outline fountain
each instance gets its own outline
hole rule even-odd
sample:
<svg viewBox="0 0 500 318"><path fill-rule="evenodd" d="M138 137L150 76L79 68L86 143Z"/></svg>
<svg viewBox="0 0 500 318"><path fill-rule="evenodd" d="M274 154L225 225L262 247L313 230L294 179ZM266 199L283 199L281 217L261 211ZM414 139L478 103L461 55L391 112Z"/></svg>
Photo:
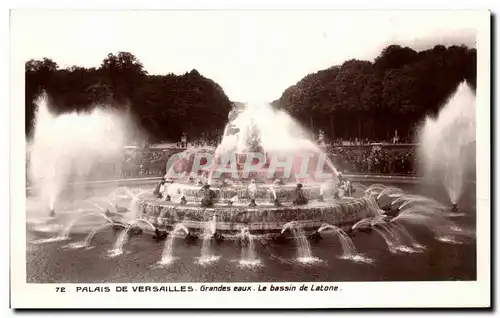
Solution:
<svg viewBox="0 0 500 318"><path fill-rule="evenodd" d="M401 236L398 231L393 228L393 223L389 223L382 220L377 220L372 226L377 233L382 236L388 247L391 253L397 253L401 252L412 253L421 251L420 245L417 244L412 237L408 235L406 238L410 238L410 243L420 248L415 250L414 246L410 246L403 243Z"/></svg>
<svg viewBox="0 0 500 318"><path fill-rule="evenodd" d="M214 255L212 247L213 243L216 233L216 221L214 215L212 221L206 222L204 231L201 251L201 255L198 261L198 263L203 265L212 263L219 259L219 257Z"/></svg>
<svg viewBox="0 0 500 318"><path fill-rule="evenodd" d="M475 168L475 152L476 130L475 114L476 110L475 103L475 93L465 80L459 86L443 107L436 118L427 118L420 134L420 143L419 154L422 160L424 172L428 178L442 180L452 205L452 211L458 212L458 201L462 193L465 179L470 170Z"/></svg>
<svg viewBox="0 0 500 318"><path fill-rule="evenodd" d="M422 252L425 248L426 247L418 243L412 235L408 232L404 226L397 222L391 222L397 232L400 233L403 238L407 243L407 245L412 247L413 248L417 251Z"/></svg>
<svg viewBox="0 0 500 318"><path fill-rule="evenodd" d="M125 118L119 114L109 109L96 108L90 113L72 113L56 115L50 111L47 96L41 95L36 102L36 109L34 131L32 139L28 143L29 167L28 174L34 193L52 217L57 217L56 207L57 201L61 193L70 182L85 182L92 171L93 164L97 162L117 163L121 158L122 151L126 139Z"/></svg>
<svg viewBox="0 0 500 318"><path fill-rule="evenodd" d="M242 246L241 249L241 256L239 262L240 266L245 267L253 267L257 266L261 263L256 254L254 238L249 231L248 228L245 227L241 229L240 236L240 241Z"/></svg>
<svg viewBox="0 0 500 318"><path fill-rule="evenodd" d="M69 244L64 247L69 248L75 249L79 248L84 248L88 249L92 248L91 242L97 233L111 226L124 228L127 227L123 224L117 223L107 223L103 225L96 228L93 228L83 241L74 242Z"/></svg>
<svg viewBox="0 0 500 318"><path fill-rule="evenodd" d="M183 231L186 235L190 235L188 230L183 224L179 223L178 222L170 234L165 244L161 259L159 263L161 265L167 265L173 262L175 258L173 256L173 244L177 234L181 231Z"/></svg>
<svg viewBox="0 0 500 318"><path fill-rule="evenodd" d="M322 260L314 256L309 240L320 240L323 235L334 234L340 242L342 253L339 258L358 262L373 263L372 259L359 252L352 240L358 231L369 233L373 231L381 236L392 253L408 253L421 252L425 249L404 227L405 222L427 226L439 241L459 244L458 238L471 234L449 220L441 203L427 197L411 194L393 186L352 184L338 172L322 150L310 141L294 134L298 126L285 112L273 110L269 105L239 106L231 111L221 144L215 149L202 148L190 149L171 157L167 165L167 172L154 189L139 190L120 187L111 192L103 202L116 207L116 213L91 200L83 201L95 209L91 211L77 210L59 235L40 242L48 242L67 239L74 225L85 217L94 215L107 221L90 230L83 242L71 243L70 247L89 247L95 234L109 227L122 230L109 254L112 258L123 253L128 236L151 230L156 241L166 240L159 265L170 265L175 259L173 254L174 242L181 232L185 233L184 240L198 245L201 238L201 251L196 263L204 266L211 264L219 259L214 250L214 244L226 239L238 239L241 245L240 266L253 267L260 265L256 245L260 242L269 251L266 241L282 242L295 241L297 248L297 261L304 264L319 264ZM62 159L55 155L48 160L51 177L43 182L54 181L41 196L49 199L48 208L55 211L54 205L67 178L55 173L53 167ZM98 152L82 146L95 142L93 134L86 141L78 134L72 138L81 137L81 147L67 150L76 152L65 158L77 167L82 163L92 162ZM446 183L449 187L450 198L455 207L461 190L457 184ZM71 121L103 120L101 115L70 115ZM39 144L35 141L32 155L35 160L32 171L40 171ZM47 112L42 106L40 113L40 124ZM62 139L58 144L63 149L69 141ZM81 149L87 150L79 159L76 153ZM456 95L465 96L462 85ZM60 171L71 171L69 163ZM127 209L120 208L117 202L128 205ZM59 121L70 120L60 115Z"/></svg>
<svg viewBox="0 0 500 318"><path fill-rule="evenodd" d="M149 226L153 231L153 232L157 229L152 223L145 219L137 219L129 223L125 230L122 231L116 241L114 245L112 250L110 252L110 256L115 256L123 254L123 247L125 243L127 240L129 234L141 234L143 229L139 228L134 228L134 224L135 225L141 222L142 222Z"/></svg>
<svg viewBox="0 0 500 318"><path fill-rule="evenodd" d="M98 211L89 211L89 212L82 214L78 214L74 217L72 219L69 223L64 229L62 233L59 235L62 237L69 237L69 235L73 226L80 220L85 217L93 215L102 217L103 218L107 221L111 223L113 223L113 222L104 212Z"/></svg>
<svg viewBox="0 0 500 318"><path fill-rule="evenodd" d="M158 191L138 195L134 209L138 212L137 217L152 219L155 226L164 228L171 227L182 221L192 234L204 238L205 225L214 214L217 218L216 232L235 237L243 226L255 234L278 235L286 223L300 219L304 231L315 229L325 223L334 224L340 227L348 227L363 218L379 214L379 208L374 209L371 196L333 198L339 187L338 172L323 151L311 141L297 135L298 126L287 113L273 109L269 104L257 105L237 105L229 115L229 120L221 142L215 150L206 148L190 149L172 156L167 163L167 172L164 180L168 180L161 198L169 196L172 200L163 200L158 197L161 185L157 186Z"/></svg>
<svg viewBox="0 0 500 318"><path fill-rule="evenodd" d="M283 227L281 234L285 233L288 230L292 230L293 234L297 247L297 261L304 264L308 264L315 263L321 261L317 258L312 256L312 254L309 242L306 236L302 225L297 222L293 221L292 222L286 223Z"/></svg>
<svg viewBox="0 0 500 318"><path fill-rule="evenodd" d="M112 226L125 228L125 226L124 224L116 223L108 223L110 224L105 224L102 226L96 229L92 229L92 230L88 235L84 241L83 247L84 246L90 246L92 240L97 233L106 228Z"/></svg>
<svg viewBox="0 0 500 318"><path fill-rule="evenodd" d="M351 238L350 239L346 232L339 228L333 225L329 224L323 224L316 232L320 233L329 229L333 230L333 231L337 236L341 244L343 251L343 255L339 258L369 263L374 262L370 259L365 257L360 253L359 253L354 244Z"/></svg>

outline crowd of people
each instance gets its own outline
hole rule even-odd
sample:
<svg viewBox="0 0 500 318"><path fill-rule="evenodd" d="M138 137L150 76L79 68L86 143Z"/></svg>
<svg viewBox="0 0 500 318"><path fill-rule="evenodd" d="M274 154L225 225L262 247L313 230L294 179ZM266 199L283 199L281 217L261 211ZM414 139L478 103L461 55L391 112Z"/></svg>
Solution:
<svg viewBox="0 0 500 318"><path fill-rule="evenodd" d="M407 175L416 175L418 172L418 160L415 147L410 146L404 147L368 146L339 146L331 145L326 148L325 151L337 169L342 172L349 174L353 173L376 174ZM180 150L178 149L149 149L129 152L125 157L124 161L121 167L121 177L126 178L144 176L159 176L165 173L166 165L169 157Z"/></svg>
<svg viewBox="0 0 500 318"><path fill-rule="evenodd" d="M349 147L336 146L328 148L327 153L338 170L347 173L385 174L398 175L416 175L418 172L418 159L415 147L393 148L388 148L381 146Z"/></svg>
<svg viewBox="0 0 500 318"><path fill-rule="evenodd" d="M336 145L329 145L324 148L324 150L338 171L347 174L378 174L401 175L413 176L418 174L418 158L416 154L416 148L412 146L394 147L387 145L340 146ZM88 178L97 180L108 179L126 178L151 177L163 176L166 172L166 165L169 158L174 154L184 150L184 148L173 147L162 149L134 148L125 150L121 161L94 163ZM29 157L27 157L27 169L29 166Z"/></svg>
<svg viewBox="0 0 500 318"><path fill-rule="evenodd" d="M171 149L139 149L125 152L123 163L121 165L121 177L126 178L142 176L157 176L165 174L166 164L171 155L179 151L173 148Z"/></svg>

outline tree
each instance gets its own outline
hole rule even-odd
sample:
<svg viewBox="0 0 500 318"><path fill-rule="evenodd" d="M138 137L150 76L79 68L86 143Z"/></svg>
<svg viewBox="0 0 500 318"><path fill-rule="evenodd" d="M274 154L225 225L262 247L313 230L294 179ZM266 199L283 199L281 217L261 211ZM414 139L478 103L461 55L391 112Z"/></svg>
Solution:
<svg viewBox="0 0 500 318"><path fill-rule="evenodd" d="M26 63L26 132L29 136L33 124L34 106L33 101L41 91L46 91L51 99L51 110L57 113L76 111L87 111L103 105L117 107L126 106L128 112L146 134L151 141L178 140L183 132L188 132L191 138L195 138L203 133L214 136L221 133L232 105L220 86L211 80L204 77L195 69L182 75L148 75L140 61L132 54L120 51L117 55L109 54L98 69L75 66L60 70L56 63L49 59L39 61L31 60Z"/></svg>
<svg viewBox="0 0 500 318"><path fill-rule="evenodd" d="M106 84L113 89L113 96L116 101L124 101L131 98L135 87L141 83L143 78L147 73L144 69L143 64L132 54L128 52L118 52L117 56L111 53L102 62L100 69L106 80Z"/></svg>
<svg viewBox="0 0 500 318"><path fill-rule="evenodd" d="M410 48L392 45L385 48L372 64L368 61L350 60L342 64L307 75L296 84L286 89L278 100L272 102L275 107L287 111L300 122L314 129L322 129L332 138L338 137L349 138L359 137L363 138L388 139L396 128L400 135L409 135L416 123L420 122L424 116L436 113L462 80L467 80L474 88L476 79L476 50L461 46L446 47L438 45L429 50L417 52ZM314 122L314 126L309 123Z"/></svg>

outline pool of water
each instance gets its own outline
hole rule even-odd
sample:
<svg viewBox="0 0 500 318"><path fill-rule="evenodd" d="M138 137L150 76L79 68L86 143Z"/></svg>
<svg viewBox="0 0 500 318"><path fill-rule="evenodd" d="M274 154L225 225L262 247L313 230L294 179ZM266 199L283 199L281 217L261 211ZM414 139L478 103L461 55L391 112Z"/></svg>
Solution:
<svg viewBox="0 0 500 318"><path fill-rule="evenodd" d="M149 233L131 237L124 243L122 255L109 255L121 231L108 228L100 231L93 239L89 248L75 248L74 244L82 241L91 228L99 225L102 220L90 218L76 225L68 240L45 240L55 236L51 231L33 231L28 226L27 237L27 283L84 283L119 282L123 283L148 282L272 282L295 281L415 281L450 280L476 280L475 201L474 188L468 188L460 203L461 212L451 219L462 229L472 233L457 240L437 240L426 227L401 222L423 249L404 250L392 253L382 237L374 231L367 233L357 233L352 239L361 256L356 259L344 259L342 247L337 236L328 232L322 233L322 239L311 243L310 249L314 261L305 263L297 260L298 254L297 242L291 239L284 242L254 241L257 262L249 264L242 261L242 247L235 241L223 241L213 244L211 252L215 257L213 262L200 263L202 240L191 242L177 237L173 245L173 261L167 264L160 264L165 241L155 241ZM420 186L405 185L405 191L433 196L442 202L446 202L444 192ZM83 196L108 195L112 188L101 188L87 192ZM68 195L67 206L80 201Z"/></svg>

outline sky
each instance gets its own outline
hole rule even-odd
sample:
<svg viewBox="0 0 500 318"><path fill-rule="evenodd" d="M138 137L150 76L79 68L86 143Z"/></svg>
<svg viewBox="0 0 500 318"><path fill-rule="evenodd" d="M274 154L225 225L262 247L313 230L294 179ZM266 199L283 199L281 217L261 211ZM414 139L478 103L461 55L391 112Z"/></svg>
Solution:
<svg viewBox="0 0 500 318"><path fill-rule="evenodd" d="M475 47L476 21L468 12L456 11L427 12L423 11L403 12L389 11L74 11L25 10L11 12L11 44L24 62L30 59L50 58L63 67L75 65L90 67L98 67L107 54L127 51L135 55L142 63L149 74L182 74L195 68L203 75L219 83L231 100L245 102L270 102L280 97L283 91L306 75L353 58L373 61L387 45L394 44L409 46L417 50L430 48L437 44L447 45L460 44Z"/></svg>

